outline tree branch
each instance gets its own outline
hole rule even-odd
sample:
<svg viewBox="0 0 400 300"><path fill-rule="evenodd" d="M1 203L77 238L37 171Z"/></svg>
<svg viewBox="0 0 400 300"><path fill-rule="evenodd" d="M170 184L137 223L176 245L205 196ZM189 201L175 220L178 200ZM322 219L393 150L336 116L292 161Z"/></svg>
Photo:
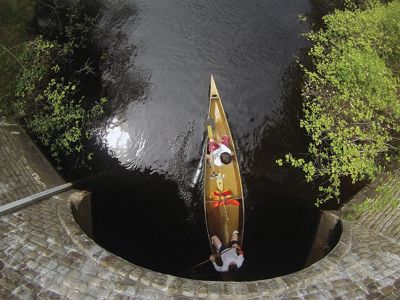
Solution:
<svg viewBox="0 0 400 300"><path fill-rule="evenodd" d="M25 67L20 61L7 47L0 43L0 45L7 53L13 57L24 70L26 69Z"/></svg>

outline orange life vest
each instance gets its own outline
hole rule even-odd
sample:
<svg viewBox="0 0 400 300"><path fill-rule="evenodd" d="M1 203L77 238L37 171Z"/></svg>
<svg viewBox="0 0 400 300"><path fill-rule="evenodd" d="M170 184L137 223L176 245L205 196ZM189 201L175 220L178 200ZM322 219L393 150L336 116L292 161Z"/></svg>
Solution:
<svg viewBox="0 0 400 300"><path fill-rule="evenodd" d="M240 204L240 202L234 199L232 199L232 193L230 190L226 190L226 189L222 192L216 190L212 192L212 198L215 202L213 203L213 207L215 208L221 206L231 204L235 206L239 206Z"/></svg>

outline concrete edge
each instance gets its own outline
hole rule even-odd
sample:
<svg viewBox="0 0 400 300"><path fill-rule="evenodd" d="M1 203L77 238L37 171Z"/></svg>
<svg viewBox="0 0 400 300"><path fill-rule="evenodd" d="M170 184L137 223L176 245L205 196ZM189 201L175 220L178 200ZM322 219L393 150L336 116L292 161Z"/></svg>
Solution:
<svg viewBox="0 0 400 300"><path fill-rule="evenodd" d="M73 216L71 207L70 198L74 191L73 189L68 195L59 201L58 208L58 215L62 225L74 244L90 258L108 270L122 277L128 278L146 287L149 287L164 292L169 296L173 296L203 298L234 298L238 299L262 297L269 297L281 294L294 288L299 288L308 282L313 278L329 271L336 267L351 248L352 229L350 222L338 219L342 226L342 233L337 244L330 253L320 260L306 268L294 273L274 278L262 280L246 282L228 282L202 281L183 278L157 272L135 265L111 253L97 244L85 234L76 222Z"/></svg>

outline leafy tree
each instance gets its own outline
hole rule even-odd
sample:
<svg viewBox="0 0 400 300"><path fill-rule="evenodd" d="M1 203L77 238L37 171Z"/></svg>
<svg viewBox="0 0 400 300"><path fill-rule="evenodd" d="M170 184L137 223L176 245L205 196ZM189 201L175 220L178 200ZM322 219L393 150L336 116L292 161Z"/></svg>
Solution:
<svg viewBox="0 0 400 300"><path fill-rule="evenodd" d="M304 67L305 77L303 115L299 125L304 128L310 138L310 142L307 156L298 158L291 154L286 154L285 161L295 167L303 169L307 181L318 183L321 196L317 201L317 205L333 198L339 199L341 178L346 176L351 178L353 182L374 178L399 151L400 122L399 75L400 47L400 2L396 1L387 5L375 4L365 11L338 11L323 18L327 29L311 33L306 36L315 44L309 53L313 63L313 69ZM283 164L283 160L279 160L277 164Z"/></svg>
<svg viewBox="0 0 400 300"><path fill-rule="evenodd" d="M84 83L94 79L96 75L92 63L95 59L90 55L90 51L86 51L90 44L95 26L95 19L84 13L84 8L78 3L59 10L55 7L47 6L54 14L45 33L47 37L39 36L18 45L18 47L12 46L15 39L7 39L8 44L0 54L0 66L7 71L0 82L9 82L6 89L0 90L0 103L3 108L2 113L20 122L37 141L48 150L58 164L65 159L72 158L75 167L84 165L92 158L92 154L86 149L92 138L91 128L104 112L104 107L106 99L95 96L95 93L85 91ZM27 22L32 22L33 7L20 22L26 26ZM16 40L26 38L25 30L15 31L20 36ZM9 27L0 23L2 31ZM16 25L18 29L21 25L14 20ZM12 6L14 1L6 3Z"/></svg>

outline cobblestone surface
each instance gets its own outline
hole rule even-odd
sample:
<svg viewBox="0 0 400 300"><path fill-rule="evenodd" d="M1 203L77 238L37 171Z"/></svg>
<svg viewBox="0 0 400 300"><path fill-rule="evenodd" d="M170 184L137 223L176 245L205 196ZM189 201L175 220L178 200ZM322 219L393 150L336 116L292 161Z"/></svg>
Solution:
<svg viewBox="0 0 400 300"><path fill-rule="evenodd" d="M338 244L330 254L318 262L301 271L273 279L250 282L213 282L189 280L155 272L133 265L114 255L97 245L85 235L73 219L68 200L73 190L26 207L20 210L0 217L0 299L184 299L188 298L229 299L400 299L400 246L396 232L398 208L384 213L385 218L376 218L381 221L371 221L375 216L363 216L360 222L343 222L343 234ZM8 158L1 158L8 168L17 161L13 155ZM37 172L27 158L25 167ZM38 183L30 180L28 185ZM382 227L376 223L382 222Z"/></svg>
<svg viewBox="0 0 400 300"><path fill-rule="evenodd" d="M396 241L400 243L400 169L396 169L382 175L373 183L365 188L356 195L351 203L347 205L342 209L345 213L350 210L352 204L356 203L360 203L367 198L369 198L382 203L390 202L391 204L384 206L378 211L368 211L364 213L358 218L357 222L368 228Z"/></svg>
<svg viewBox="0 0 400 300"><path fill-rule="evenodd" d="M27 136L23 129L17 125L7 123L4 119L0 119L0 206L38 192L44 191L45 187L50 188L62 183L61 178L50 165L31 140Z"/></svg>

